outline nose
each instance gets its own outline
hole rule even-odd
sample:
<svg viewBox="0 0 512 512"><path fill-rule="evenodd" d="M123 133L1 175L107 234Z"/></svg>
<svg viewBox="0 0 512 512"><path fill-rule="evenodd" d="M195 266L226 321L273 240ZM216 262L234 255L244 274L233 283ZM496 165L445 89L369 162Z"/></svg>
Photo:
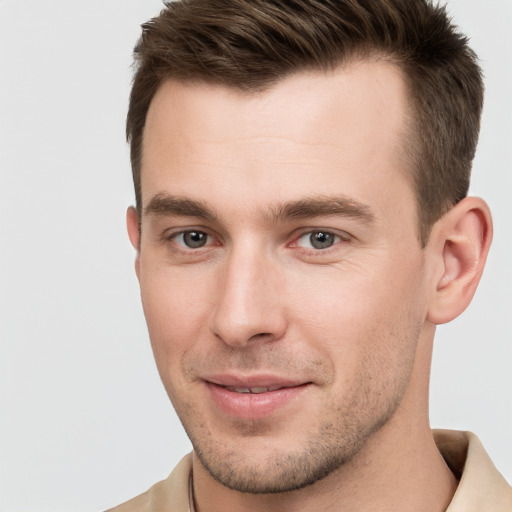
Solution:
<svg viewBox="0 0 512 512"><path fill-rule="evenodd" d="M284 336L287 324L284 305L280 291L283 279L277 264L254 251L241 249L233 251L223 264L222 269L219 273L216 301L211 319L210 328L214 335L228 345L241 348L250 344L276 341Z"/></svg>

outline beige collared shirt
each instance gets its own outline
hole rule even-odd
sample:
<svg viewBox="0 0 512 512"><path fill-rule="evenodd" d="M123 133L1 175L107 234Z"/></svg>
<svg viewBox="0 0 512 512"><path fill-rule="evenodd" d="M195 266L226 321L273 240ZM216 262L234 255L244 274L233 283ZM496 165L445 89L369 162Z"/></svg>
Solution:
<svg viewBox="0 0 512 512"><path fill-rule="evenodd" d="M450 505L446 512L512 512L512 489L495 467L478 439L473 433L444 430L434 430L434 436L438 447L450 468L460 480L458 487ZM192 464L192 457L189 453L180 462L167 479L156 484L144 493L121 505L106 512L192 512L189 503L189 480Z"/></svg>

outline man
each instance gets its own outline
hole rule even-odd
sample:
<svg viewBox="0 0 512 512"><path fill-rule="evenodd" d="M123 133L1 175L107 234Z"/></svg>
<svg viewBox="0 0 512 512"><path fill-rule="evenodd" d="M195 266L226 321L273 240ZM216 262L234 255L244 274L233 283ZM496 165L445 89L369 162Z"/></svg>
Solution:
<svg viewBox="0 0 512 512"><path fill-rule="evenodd" d="M153 349L162 380L194 448L167 479L114 511L387 510L428 511L512 511L512 492L473 434L430 430L428 418L429 370L435 326L457 317L469 305L481 275L492 236L491 214L483 200L467 196L471 164L477 143L483 88L475 55L449 21L443 8L424 0L357 0L280 2L276 0L195 0L170 3L159 17L146 24L136 51L137 65L127 120L137 204L127 212L129 238L137 250L136 269Z"/></svg>

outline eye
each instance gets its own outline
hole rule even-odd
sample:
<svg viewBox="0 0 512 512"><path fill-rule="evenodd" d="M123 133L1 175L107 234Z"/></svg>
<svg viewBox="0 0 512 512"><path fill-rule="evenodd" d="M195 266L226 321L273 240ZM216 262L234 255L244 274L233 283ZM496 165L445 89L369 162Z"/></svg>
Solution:
<svg viewBox="0 0 512 512"><path fill-rule="evenodd" d="M317 249L318 250L327 249L334 245L342 240L340 236L330 232L322 230L318 230L312 232L306 233L298 238L294 245L301 247Z"/></svg>
<svg viewBox="0 0 512 512"><path fill-rule="evenodd" d="M210 238L208 234L204 232L196 230L189 230L173 235L172 238L178 245L184 246L191 249L195 249L203 247L210 243L211 243Z"/></svg>

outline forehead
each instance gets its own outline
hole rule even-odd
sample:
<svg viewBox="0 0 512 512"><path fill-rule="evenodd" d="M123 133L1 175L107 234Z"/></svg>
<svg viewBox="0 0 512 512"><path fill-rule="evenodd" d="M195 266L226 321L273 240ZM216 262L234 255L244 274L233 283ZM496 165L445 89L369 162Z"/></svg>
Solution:
<svg viewBox="0 0 512 512"><path fill-rule="evenodd" d="M142 155L142 196L144 205L155 194L164 192L176 195L197 196L200 200L239 201L247 205L265 201L288 201L307 195L308 187L314 194L332 194L332 187L341 187L340 193L353 196L364 192L365 185L377 184L382 194L391 180L402 179L402 151L407 115L407 96L405 83L398 68L385 61L352 63L329 73L315 72L296 74L261 92L245 93L229 87L168 81L161 86L153 100L147 116ZM224 183L217 191L216 182Z"/></svg>

